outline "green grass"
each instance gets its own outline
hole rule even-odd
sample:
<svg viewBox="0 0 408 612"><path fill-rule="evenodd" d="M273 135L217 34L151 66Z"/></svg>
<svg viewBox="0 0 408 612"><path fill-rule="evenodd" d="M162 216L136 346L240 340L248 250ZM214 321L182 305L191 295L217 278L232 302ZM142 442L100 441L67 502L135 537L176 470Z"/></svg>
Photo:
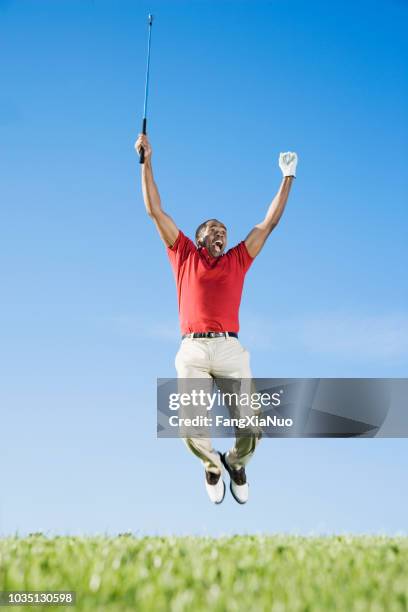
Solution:
<svg viewBox="0 0 408 612"><path fill-rule="evenodd" d="M77 612L82 610L115 611L193 612L213 610L219 612L233 611L280 612L314 611L375 612L408 610L408 538L356 537L237 536L217 539L197 537L65 537L49 538L38 534L25 538L12 537L0 540L0 590L76 590L78 604L73 608L59 608ZM28 606L2 609L16 610L41 610Z"/></svg>

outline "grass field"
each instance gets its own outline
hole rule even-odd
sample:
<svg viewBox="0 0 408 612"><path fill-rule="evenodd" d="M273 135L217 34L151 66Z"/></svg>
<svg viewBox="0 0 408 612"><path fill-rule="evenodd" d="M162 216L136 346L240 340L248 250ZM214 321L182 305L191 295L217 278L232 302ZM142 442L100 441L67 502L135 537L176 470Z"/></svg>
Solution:
<svg viewBox="0 0 408 612"><path fill-rule="evenodd" d="M33 535L26 538L6 538L0 540L0 591L21 590L74 590L78 594L76 607L57 607L56 610L141 611L263 611L267 612L328 611L332 610L368 612L399 611L408 610L408 538L356 537L237 536L216 539L197 537L135 537L128 535L113 537L64 537L50 538L40 535ZM1 609L20 610L39 610L39 607L18 607Z"/></svg>

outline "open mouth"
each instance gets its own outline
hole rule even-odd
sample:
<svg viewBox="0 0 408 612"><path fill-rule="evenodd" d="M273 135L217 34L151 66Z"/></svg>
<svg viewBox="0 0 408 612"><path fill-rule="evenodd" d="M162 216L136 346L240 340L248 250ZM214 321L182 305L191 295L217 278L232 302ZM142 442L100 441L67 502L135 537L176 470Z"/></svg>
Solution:
<svg viewBox="0 0 408 612"><path fill-rule="evenodd" d="M213 242L213 247L216 252L221 252L223 248L223 244L222 240L217 240Z"/></svg>

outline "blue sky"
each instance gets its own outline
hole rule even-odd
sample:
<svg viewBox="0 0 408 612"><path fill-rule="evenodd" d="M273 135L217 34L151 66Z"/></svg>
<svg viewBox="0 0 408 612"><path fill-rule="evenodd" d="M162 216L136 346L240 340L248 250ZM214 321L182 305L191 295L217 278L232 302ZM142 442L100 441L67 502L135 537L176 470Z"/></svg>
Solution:
<svg viewBox="0 0 408 612"><path fill-rule="evenodd" d="M164 207L189 236L203 219L216 216L228 224L230 245L237 243L262 218L281 180L277 160L280 150L297 150L299 157L298 175L285 215L248 274L241 311L241 339L251 352L253 373L260 377L333 376L406 377L408 360L407 195L406 151L408 128L407 39L408 5L401 0L371 2L172 2L0 0L0 137L1 384L0 388L2 489L0 501L0 534L41 530L51 533L83 533L133 531L138 533L329 532L406 532L408 454L406 440L264 440L250 466L251 503L242 508L229 499L215 509L206 498L201 467L178 440L155 439L155 378L174 376L174 358L178 345L176 294L165 251L144 209L139 182L139 164L132 147L141 123L148 11L155 13L152 48L149 124L155 174Z"/></svg>

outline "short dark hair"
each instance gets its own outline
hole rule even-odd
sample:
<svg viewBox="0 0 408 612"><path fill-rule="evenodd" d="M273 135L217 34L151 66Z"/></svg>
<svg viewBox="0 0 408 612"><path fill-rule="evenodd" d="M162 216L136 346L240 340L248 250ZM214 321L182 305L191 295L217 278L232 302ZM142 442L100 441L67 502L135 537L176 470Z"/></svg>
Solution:
<svg viewBox="0 0 408 612"><path fill-rule="evenodd" d="M195 235L196 244L199 246L204 246L201 239L201 236L206 227L208 223L213 222L219 223L221 225L225 226L223 223L218 220L214 218L210 218L212 219L208 219L200 224L196 230Z"/></svg>

